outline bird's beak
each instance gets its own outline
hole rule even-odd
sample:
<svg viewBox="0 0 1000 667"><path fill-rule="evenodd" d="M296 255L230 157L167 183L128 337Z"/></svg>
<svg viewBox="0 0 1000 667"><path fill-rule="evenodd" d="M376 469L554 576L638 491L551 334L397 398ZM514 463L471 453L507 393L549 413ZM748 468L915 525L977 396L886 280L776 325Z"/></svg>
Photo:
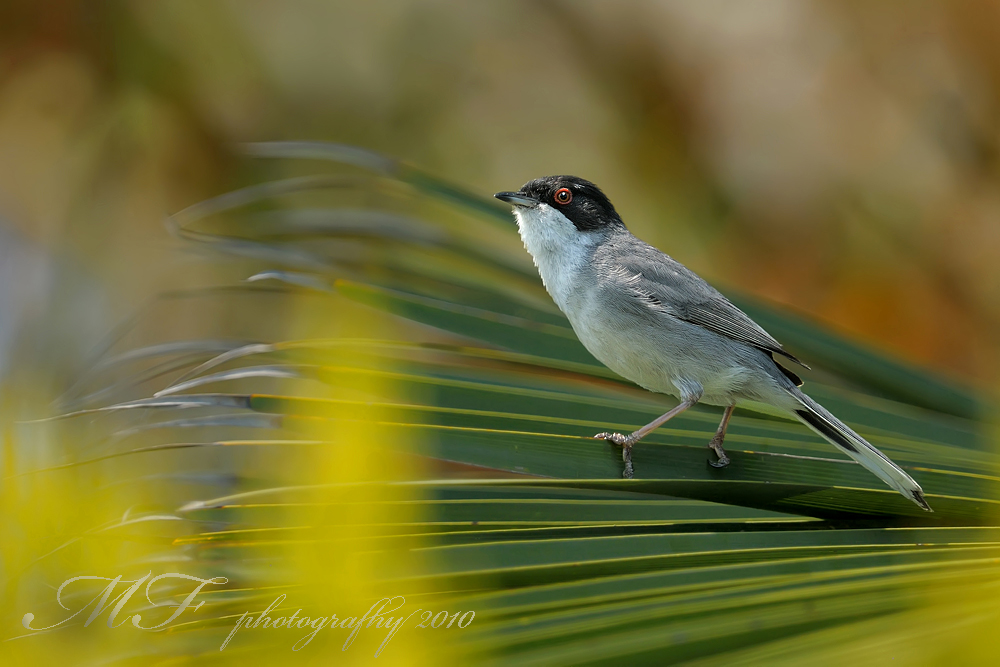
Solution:
<svg viewBox="0 0 1000 667"><path fill-rule="evenodd" d="M516 192L499 192L494 195L494 197L500 200L511 204L518 207L534 207L538 205L539 201L532 197Z"/></svg>

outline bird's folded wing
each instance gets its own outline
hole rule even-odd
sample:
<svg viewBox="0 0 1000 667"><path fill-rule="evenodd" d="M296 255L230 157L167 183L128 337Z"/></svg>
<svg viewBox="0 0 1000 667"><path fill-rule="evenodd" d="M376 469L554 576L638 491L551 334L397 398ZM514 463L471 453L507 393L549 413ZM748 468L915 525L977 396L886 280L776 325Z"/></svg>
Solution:
<svg viewBox="0 0 1000 667"><path fill-rule="evenodd" d="M634 254L612 258L608 273L619 285L634 296L641 308L646 308L655 313L666 314L768 352L781 355L807 368L803 363L782 348L781 344L715 289L680 263L652 247L648 247L649 257Z"/></svg>

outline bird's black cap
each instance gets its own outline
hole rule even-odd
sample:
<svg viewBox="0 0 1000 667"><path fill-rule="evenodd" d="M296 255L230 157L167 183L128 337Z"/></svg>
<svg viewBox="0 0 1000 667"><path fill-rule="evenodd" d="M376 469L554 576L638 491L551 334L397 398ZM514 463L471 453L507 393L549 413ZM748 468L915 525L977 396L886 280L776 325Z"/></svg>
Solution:
<svg viewBox="0 0 1000 667"><path fill-rule="evenodd" d="M596 185L582 178L566 175L553 175L529 181L517 192L500 192L493 196L516 206L528 207L546 204L561 212L581 231L591 231L624 225L610 201ZM568 189L569 196L561 192Z"/></svg>

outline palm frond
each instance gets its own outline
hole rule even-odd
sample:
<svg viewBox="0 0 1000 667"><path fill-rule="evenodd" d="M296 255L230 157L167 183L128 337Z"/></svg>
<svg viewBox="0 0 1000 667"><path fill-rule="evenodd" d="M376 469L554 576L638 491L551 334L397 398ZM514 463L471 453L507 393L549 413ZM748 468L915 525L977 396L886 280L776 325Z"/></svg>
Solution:
<svg viewBox="0 0 1000 667"><path fill-rule="evenodd" d="M360 434L373 432L379 454L403 466L397 476L342 482L265 466L247 477L231 460L232 478L189 485L174 485L175 512L192 530L171 540L172 549L228 575L241 592L216 596L211 617L171 628L175 635L229 625L246 609L266 606L275 591L302 585L287 554L301 546L322 553L360 543L377 573L371 593L418 596L443 608L476 610L471 629L446 631L444 640L467 659L504 664L739 663L773 657L808 664L848 631L855 637L907 633L931 590L946 587L958 597L995 582L1000 551L1000 470L985 417L990 409L971 391L858 345L812 322L737 294L733 300L818 372L809 392L900 464L922 485L936 513L927 515L802 427L776 414L738 411L727 439L732 465L722 471L708 466L706 444L719 417L707 408L692 409L656 432L634 450L637 479L622 480L620 452L591 436L599 430L634 428L670 407L671 399L641 391L598 364L583 348L560 313L552 307L520 252L507 211L490 201L401 163L356 147L300 143L255 144L247 150L258 158L328 162L336 173L280 178L190 208L172 221L173 232L231 262L250 296L268 293L331 315L375 317L372 337L220 338L155 342L102 357L68 396L67 422L97 419L103 436L60 471L144 457L152 468L165 456L232 455L249 448L273 457L305 448L337 449L348 462ZM367 510L348 530L330 515L362 504ZM372 207L344 201L370 188L383 193ZM190 474L209 466L191 457Z"/></svg>

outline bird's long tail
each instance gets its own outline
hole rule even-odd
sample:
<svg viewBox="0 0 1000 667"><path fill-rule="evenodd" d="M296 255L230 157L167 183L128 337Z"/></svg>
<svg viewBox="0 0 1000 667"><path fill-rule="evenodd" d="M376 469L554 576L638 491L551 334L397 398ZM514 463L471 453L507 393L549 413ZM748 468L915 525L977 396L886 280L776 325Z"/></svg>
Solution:
<svg viewBox="0 0 1000 667"><path fill-rule="evenodd" d="M927 503L920 485L886 456L808 396L796 389L792 394L802 406L794 411L799 419L816 432L889 485L927 511L933 511Z"/></svg>

